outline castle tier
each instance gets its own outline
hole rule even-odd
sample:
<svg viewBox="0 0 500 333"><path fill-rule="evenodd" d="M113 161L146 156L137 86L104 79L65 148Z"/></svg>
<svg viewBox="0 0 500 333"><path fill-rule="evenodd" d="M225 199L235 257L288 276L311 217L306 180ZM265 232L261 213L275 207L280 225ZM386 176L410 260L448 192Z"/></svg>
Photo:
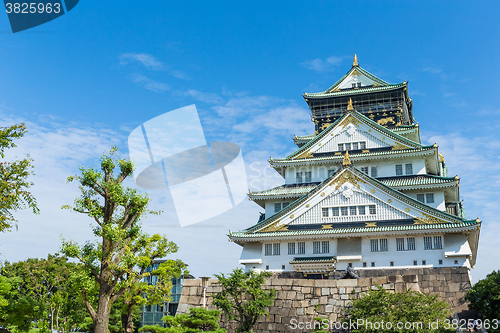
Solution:
<svg viewBox="0 0 500 333"><path fill-rule="evenodd" d="M265 209L257 224L242 231L229 233L229 239L244 248L239 262L249 269L321 275L351 267L357 271L378 269L428 267L473 267L475 263L481 222L467 219L460 198L458 176L448 177L445 161L436 144L428 146L421 144L418 124L414 121L411 100L408 96L407 83L389 84L361 68L355 58L352 68L341 79L325 92L304 95L316 126L316 134L293 138L299 149L285 158L270 159L270 164L285 180L285 184L268 190L249 193L249 198Z"/></svg>

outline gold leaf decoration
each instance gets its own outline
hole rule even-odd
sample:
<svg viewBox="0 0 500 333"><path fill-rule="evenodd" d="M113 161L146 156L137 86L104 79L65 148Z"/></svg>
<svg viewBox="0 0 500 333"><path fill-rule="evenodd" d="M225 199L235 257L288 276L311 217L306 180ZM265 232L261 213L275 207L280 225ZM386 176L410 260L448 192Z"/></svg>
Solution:
<svg viewBox="0 0 500 333"><path fill-rule="evenodd" d="M322 230L331 229L332 229L332 225L330 224L325 224L323 225L322 226Z"/></svg>
<svg viewBox="0 0 500 333"><path fill-rule="evenodd" d="M365 222L365 227L377 227L377 226L376 222L367 222L366 224Z"/></svg>
<svg viewBox="0 0 500 333"><path fill-rule="evenodd" d="M406 146L400 143L396 142L395 145L392 146L392 150L407 150L411 148Z"/></svg>
<svg viewBox="0 0 500 333"><path fill-rule="evenodd" d="M430 215L422 212L423 218L416 217L416 219L414 224L431 224L450 223L448 222Z"/></svg>
<svg viewBox="0 0 500 333"><path fill-rule="evenodd" d="M313 153L309 151L311 150L309 149L296 156L295 159L303 159L313 157Z"/></svg>
<svg viewBox="0 0 500 333"><path fill-rule="evenodd" d="M347 182L348 182L359 188L361 186L357 183L366 183L365 181L357 176L347 169L346 170L342 177L337 177L331 181L327 186L331 186L335 185L335 190L336 190L340 187Z"/></svg>
<svg viewBox="0 0 500 333"><path fill-rule="evenodd" d="M339 125L340 126L343 128L349 124L351 123L358 127L361 122L351 114L348 114L342 121Z"/></svg>

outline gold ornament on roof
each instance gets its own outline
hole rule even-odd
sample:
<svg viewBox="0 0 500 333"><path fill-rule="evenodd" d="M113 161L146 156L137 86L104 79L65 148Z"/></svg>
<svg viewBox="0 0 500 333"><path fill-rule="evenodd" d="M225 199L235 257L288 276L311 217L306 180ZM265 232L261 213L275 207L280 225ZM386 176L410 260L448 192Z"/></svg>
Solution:
<svg viewBox="0 0 500 333"><path fill-rule="evenodd" d="M344 156L343 162L343 166L351 165L351 163L348 151L347 149L346 152Z"/></svg>
<svg viewBox="0 0 500 333"><path fill-rule="evenodd" d="M357 55L355 54L353 61L353 67L358 66L360 66L358 64Z"/></svg>
<svg viewBox="0 0 500 333"><path fill-rule="evenodd" d="M348 111L353 110L354 110L352 100L350 97L347 108Z"/></svg>
<svg viewBox="0 0 500 333"><path fill-rule="evenodd" d="M444 158L442 154L443 153L439 153L439 161L444 162L445 162Z"/></svg>

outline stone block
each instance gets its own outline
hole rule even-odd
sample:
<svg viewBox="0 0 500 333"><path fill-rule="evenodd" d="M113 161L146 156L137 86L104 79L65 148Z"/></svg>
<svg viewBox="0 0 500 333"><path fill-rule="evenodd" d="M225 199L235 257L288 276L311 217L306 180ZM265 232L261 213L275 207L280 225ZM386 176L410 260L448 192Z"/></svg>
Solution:
<svg viewBox="0 0 500 333"><path fill-rule="evenodd" d="M310 304L313 305L319 304L319 300L318 298L314 298L310 300Z"/></svg>
<svg viewBox="0 0 500 333"><path fill-rule="evenodd" d="M296 314L298 315L296 316L300 316L304 315L304 309L302 308L297 308Z"/></svg>
<svg viewBox="0 0 500 333"><path fill-rule="evenodd" d="M349 295L345 294L344 294L342 295L341 296L341 300L348 300L349 299Z"/></svg>
<svg viewBox="0 0 500 333"><path fill-rule="evenodd" d="M387 290L390 289L394 289L394 283L385 283L387 284L383 284L382 287Z"/></svg>
<svg viewBox="0 0 500 333"><path fill-rule="evenodd" d="M335 280L324 279L322 280L314 280L314 286L317 287L335 287L337 281Z"/></svg>
<svg viewBox="0 0 500 333"><path fill-rule="evenodd" d="M330 288L330 294L337 294L338 292L338 288Z"/></svg>
<svg viewBox="0 0 500 333"><path fill-rule="evenodd" d="M340 287L354 287L358 286L358 280L356 279L342 279L337 281L337 286Z"/></svg>
<svg viewBox="0 0 500 333"><path fill-rule="evenodd" d="M449 285L448 283L449 291L452 292L456 292L460 291L460 284L458 283L450 283Z"/></svg>
<svg viewBox="0 0 500 333"><path fill-rule="evenodd" d="M363 287L370 286L371 284L371 279L369 278L362 278L358 279L358 286Z"/></svg>
<svg viewBox="0 0 500 333"><path fill-rule="evenodd" d="M201 280L199 279L184 279L183 282L183 288L188 287L196 286L200 286L201 288Z"/></svg>
<svg viewBox="0 0 500 333"><path fill-rule="evenodd" d="M301 287L301 291L303 294L307 294L312 292L312 288L310 287Z"/></svg>
<svg viewBox="0 0 500 333"><path fill-rule="evenodd" d="M321 294L322 296L329 295L330 293L330 288L321 288Z"/></svg>
<svg viewBox="0 0 500 333"><path fill-rule="evenodd" d="M385 284L387 281L387 277L383 276L384 277L373 277L372 280L372 284L376 284L381 285Z"/></svg>
<svg viewBox="0 0 500 333"><path fill-rule="evenodd" d="M303 307L307 307L309 304L309 300L303 300L301 301L300 302L300 306Z"/></svg>
<svg viewBox="0 0 500 333"><path fill-rule="evenodd" d="M326 313L330 313L333 312L333 305L326 305L325 307L325 311Z"/></svg>
<svg viewBox="0 0 500 333"><path fill-rule="evenodd" d="M296 297L297 300L303 300L305 299L304 294L300 293L298 293Z"/></svg>
<svg viewBox="0 0 500 333"><path fill-rule="evenodd" d="M339 294L341 294L341 295L346 293L346 288L339 288Z"/></svg>
<svg viewBox="0 0 500 333"><path fill-rule="evenodd" d="M295 291L288 291L287 294L287 299L294 299L296 298L297 292Z"/></svg>
<svg viewBox="0 0 500 333"><path fill-rule="evenodd" d="M322 304L326 304L327 302L328 297L327 296L323 296L319 298L319 303Z"/></svg>
<svg viewBox="0 0 500 333"><path fill-rule="evenodd" d="M418 283L407 283L406 286L407 290L410 290L416 292L420 292L420 288Z"/></svg>
<svg viewBox="0 0 500 333"><path fill-rule="evenodd" d="M417 275L412 274L410 275L404 275L403 277L403 281L407 283L411 283L418 282L418 280Z"/></svg>

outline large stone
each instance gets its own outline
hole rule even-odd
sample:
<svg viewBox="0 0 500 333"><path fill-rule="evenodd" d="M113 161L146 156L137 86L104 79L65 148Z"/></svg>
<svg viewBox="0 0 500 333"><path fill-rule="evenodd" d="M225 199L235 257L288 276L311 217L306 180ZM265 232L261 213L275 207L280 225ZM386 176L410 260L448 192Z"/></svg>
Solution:
<svg viewBox="0 0 500 333"><path fill-rule="evenodd" d="M321 288L321 294L322 296L329 295L330 293L330 288Z"/></svg>
<svg viewBox="0 0 500 333"><path fill-rule="evenodd" d="M358 286L358 280L356 279L342 279L337 281L337 286L340 287L354 287Z"/></svg>

